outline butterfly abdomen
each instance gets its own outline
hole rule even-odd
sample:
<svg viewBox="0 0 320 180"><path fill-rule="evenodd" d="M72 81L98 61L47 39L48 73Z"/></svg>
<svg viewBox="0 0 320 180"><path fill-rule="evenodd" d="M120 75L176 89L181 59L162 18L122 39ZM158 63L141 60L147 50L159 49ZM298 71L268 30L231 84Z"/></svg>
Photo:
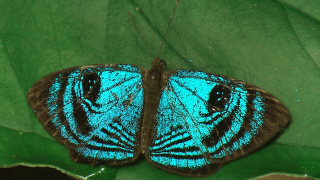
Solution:
<svg viewBox="0 0 320 180"><path fill-rule="evenodd" d="M144 78L145 100L143 121L141 133L141 152L144 154L150 142L149 141L151 135L151 131L153 128L153 126L155 119L156 114L158 110L161 89L163 85L163 81L165 80L163 75L166 64L165 61L158 58L154 60L152 64L152 68L147 72Z"/></svg>

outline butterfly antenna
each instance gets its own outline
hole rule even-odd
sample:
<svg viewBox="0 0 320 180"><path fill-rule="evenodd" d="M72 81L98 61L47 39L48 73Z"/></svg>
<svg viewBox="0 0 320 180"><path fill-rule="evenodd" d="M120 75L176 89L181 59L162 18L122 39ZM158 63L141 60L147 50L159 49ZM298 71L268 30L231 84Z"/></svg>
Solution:
<svg viewBox="0 0 320 180"><path fill-rule="evenodd" d="M129 11L128 14L128 15L132 23L134 28L144 43L150 56L153 57L154 57L154 55L150 49L150 47L145 39L144 35L142 34L144 33L141 33L140 29L139 29L133 16Z"/></svg>
<svg viewBox="0 0 320 180"><path fill-rule="evenodd" d="M156 58L159 58L161 52L163 48L164 44L169 28L172 23L177 9L179 4L180 0L176 0L176 4L172 13L170 17L170 19L165 30L165 32L162 38L160 48L159 46L159 50Z"/></svg>

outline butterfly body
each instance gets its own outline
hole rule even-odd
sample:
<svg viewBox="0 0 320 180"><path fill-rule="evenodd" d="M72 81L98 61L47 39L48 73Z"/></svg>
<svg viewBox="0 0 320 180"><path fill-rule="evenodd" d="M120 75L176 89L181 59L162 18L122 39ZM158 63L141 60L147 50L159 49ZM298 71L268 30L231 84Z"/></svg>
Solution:
<svg viewBox="0 0 320 180"><path fill-rule="evenodd" d="M149 144L150 138L152 131L151 126L152 128L155 121L155 118L159 104L160 97L161 93L161 87L162 89L164 83L165 77L163 76L166 64L163 60L159 59L155 59L152 64L153 64L152 68L146 73L144 81L145 86L144 88L146 93L145 94L145 104L144 109L146 110L144 114L142 129L141 142L141 151L144 155L147 151L147 149Z"/></svg>
<svg viewBox="0 0 320 180"><path fill-rule="evenodd" d="M208 175L221 168L223 164L241 157L258 149L282 131L289 122L289 113L280 101L270 94L253 85L226 77L197 71L185 70L179 70L172 72L165 72L166 61L156 58L152 64L152 68L148 71L133 65L96 65L70 68L50 74L37 82L29 92L28 99L40 121L48 131L59 141L69 147L74 161L96 164L119 165L136 161L141 154L145 156L148 161L165 170L187 176L203 176Z"/></svg>

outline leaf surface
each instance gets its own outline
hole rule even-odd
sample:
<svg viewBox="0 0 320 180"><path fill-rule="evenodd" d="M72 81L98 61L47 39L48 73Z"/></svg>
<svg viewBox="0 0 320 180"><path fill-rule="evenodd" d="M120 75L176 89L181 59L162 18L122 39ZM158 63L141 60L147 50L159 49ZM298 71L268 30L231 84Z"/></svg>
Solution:
<svg viewBox="0 0 320 180"><path fill-rule="evenodd" d="M250 179L270 173L280 173L320 178L320 122L320 50L320 2L316 0L272 0L268 1L254 0L207 0L203 1L181 1L167 35L164 48L159 55L167 61L168 70L185 69L199 70L228 76L254 84L272 93L286 105L292 115L292 122L288 129L275 141L256 153L226 165L221 171L204 179L222 180L227 179ZM120 0L116 1L36 0L15 1L9 0L0 0L0 140L0 167L8 167L20 164L32 166L50 166L77 177L92 179L185 179L183 177L165 172L152 166L145 160L141 160L135 164L121 167L102 166L98 167L75 163L71 160L67 148L54 140L43 128L28 105L26 97L28 90L36 80L52 72L65 68L79 65L124 63L135 64L148 69L153 58L157 56L163 33L166 28L176 1L148 1ZM134 26L128 15L129 11L134 18ZM140 33L135 30L135 25ZM143 41L140 34L144 37Z"/></svg>

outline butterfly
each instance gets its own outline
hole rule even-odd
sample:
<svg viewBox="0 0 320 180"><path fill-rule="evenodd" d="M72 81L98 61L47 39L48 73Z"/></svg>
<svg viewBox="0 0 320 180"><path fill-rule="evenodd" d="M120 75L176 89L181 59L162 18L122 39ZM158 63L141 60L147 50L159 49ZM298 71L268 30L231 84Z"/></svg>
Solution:
<svg viewBox="0 0 320 180"><path fill-rule="evenodd" d="M140 156L144 156L149 162L164 170L186 176L207 176L217 171L225 164L248 154L260 148L280 133L288 124L290 120L289 113L283 104L271 94L253 85L224 76L199 71L185 70L179 70L172 72L165 72L166 62L158 57L153 61L151 70L145 70L137 66L128 64L100 65L79 66L61 70L50 74L36 82L30 90L28 96L29 103L42 124L52 136L69 148L73 161L95 165L103 164L116 166L135 162ZM160 54L167 33L179 3L177 0L162 40L158 54ZM135 29L140 32L132 17L129 13ZM143 34L139 34L144 41Z"/></svg>
<svg viewBox="0 0 320 180"><path fill-rule="evenodd" d="M29 91L28 100L39 120L51 135L69 148L72 157L76 162L89 163L95 165L121 165L136 161L141 154L152 164L167 171L187 176L205 176L213 173L220 169L224 164L246 155L260 148L281 132L289 124L290 116L284 105L271 94L253 85L224 76L192 70L179 70L172 72L165 72L166 61L156 58L152 63L152 68L147 71L137 66L126 64L104 65L97 65L74 67L55 72L39 80Z"/></svg>

